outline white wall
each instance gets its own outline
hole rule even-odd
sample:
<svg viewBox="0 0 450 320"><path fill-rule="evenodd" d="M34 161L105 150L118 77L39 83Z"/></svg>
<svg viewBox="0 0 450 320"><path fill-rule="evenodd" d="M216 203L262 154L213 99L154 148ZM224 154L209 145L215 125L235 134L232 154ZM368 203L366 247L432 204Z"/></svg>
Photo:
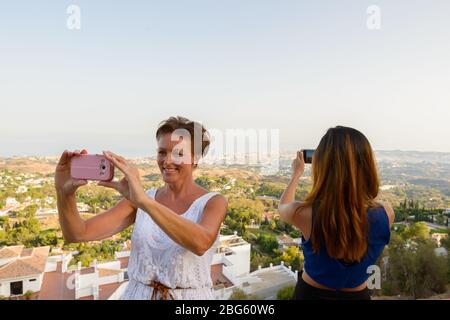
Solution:
<svg viewBox="0 0 450 320"><path fill-rule="evenodd" d="M121 265L120 261L109 261L111 262L97 263L97 267L100 268L108 269L119 270L121 269ZM91 263L91 266L93 266L93 263Z"/></svg>
<svg viewBox="0 0 450 320"><path fill-rule="evenodd" d="M93 294L92 287L94 286L98 286L98 272L95 272L95 273L83 275L76 276L75 287L75 299L78 299L82 297L89 296Z"/></svg>
<svg viewBox="0 0 450 320"><path fill-rule="evenodd" d="M251 244L246 244L244 245L234 247L230 247L234 254L224 256L226 259L232 263L232 266L223 266L224 273L231 274L235 277L241 275L250 273L250 256Z"/></svg>
<svg viewBox="0 0 450 320"><path fill-rule="evenodd" d="M115 257L118 259L119 258L129 257L130 255L130 251L119 251L115 253Z"/></svg>
<svg viewBox="0 0 450 320"><path fill-rule="evenodd" d="M109 284L123 282L124 280L124 274L123 272L116 275L113 275L105 277L100 277L98 281L99 285Z"/></svg>
<svg viewBox="0 0 450 320"><path fill-rule="evenodd" d="M0 296L9 297L9 281L0 281Z"/></svg>
<svg viewBox="0 0 450 320"><path fill-rule="evenodd" d="M56 271L57 267L57 261L53 257L49 257L47 260L45 268L45 272L52 272ZM52 258L54 259L51 259Z"/></svg>
<svg viewBox="0 0 450 320"><path fill-rule="evenodd" d="M63 254L50 256L47 258L46 269L45 267L45 272L52 272L56 271L57 267L57 263L60 262L62 263L62 272L67 272L68 268L68 266L73 257L71 252L70 254Z"/></svg>
<svg viewBox="0 0 450 320"><path fill-rule="evenodd" d="M24 294L28 291L36 292L40 291L42 283L43 278L43 274L39 275L38 275L30 277L25 277L12 279L2 280L0 283L0 295L5 297L9 297L11 295L10 290L10 284L11 282L15 282L22 281L23 285L23 294ZM35 281L29 281L33 279L35 279Z"/></svg>

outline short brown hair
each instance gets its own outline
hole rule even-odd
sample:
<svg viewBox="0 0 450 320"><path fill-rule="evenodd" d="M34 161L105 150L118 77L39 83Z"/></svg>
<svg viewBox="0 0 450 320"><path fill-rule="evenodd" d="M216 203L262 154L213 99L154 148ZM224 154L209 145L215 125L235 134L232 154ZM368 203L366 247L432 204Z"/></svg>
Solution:
<svg viewBox="0 0 450 320"><path fill-rule="evenodd" d="M210 143L210 138L209 133L205 127L201 123L194 121L192 121L184 117L178 116L174 117L171 117L161 122L156 132L156 139L165 134L169 134L173 133L176 129L184 129L188 131L190 135L191 139L191 151L193 156L200 157L204 157L208 150ZM201 154L195 151L194 138L196 134L201 134ZM201 127L201 133L199 132Z"/></svg>

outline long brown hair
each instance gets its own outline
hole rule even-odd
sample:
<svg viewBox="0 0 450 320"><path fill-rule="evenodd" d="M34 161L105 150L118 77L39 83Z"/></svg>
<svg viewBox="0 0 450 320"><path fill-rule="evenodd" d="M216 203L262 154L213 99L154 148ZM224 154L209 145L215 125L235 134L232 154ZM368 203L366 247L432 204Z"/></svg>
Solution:
<svg viewBox="0 0 450 320"><path fill-rule="evenodd" d="M349 262L355 262L360 261L367 251L367 241L368 225L366 214L368 208L376 206L375 200L379 191L379 181L374 153L368 140L361 132L352 128L339 126L329 129L322 139L313 156L312 173L313 184L312 189L305 201L304 206L314 207L315 221L312 231L311 239L314 252L319 253L321 243L325 245L328 255L337 259Z"/></svg>

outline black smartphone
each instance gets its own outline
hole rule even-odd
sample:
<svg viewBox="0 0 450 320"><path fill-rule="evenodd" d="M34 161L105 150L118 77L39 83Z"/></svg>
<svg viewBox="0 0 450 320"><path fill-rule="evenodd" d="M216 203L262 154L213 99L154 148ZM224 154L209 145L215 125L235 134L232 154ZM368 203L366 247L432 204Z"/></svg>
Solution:
<svg viewBox="0 0 450 320"><path fill-rule="evenodd" d="M303 152L303 158L305 162L305 163L310 164L312 163L312 160L315 150L311 149L304 149Z"/></svg>

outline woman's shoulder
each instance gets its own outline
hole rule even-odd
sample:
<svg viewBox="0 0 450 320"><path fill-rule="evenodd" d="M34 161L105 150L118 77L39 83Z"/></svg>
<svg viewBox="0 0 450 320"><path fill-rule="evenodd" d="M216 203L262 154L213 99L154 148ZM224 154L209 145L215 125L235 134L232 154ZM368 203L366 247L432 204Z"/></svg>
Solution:
<svg viewBox="0 0 450 320"><path fill-rule="evenodd" d="M228 201L227 198L220 193L218 192L208 192L201 196L206 198L205 205L208 206L221 206L225 205L226 206L228 205Z"/></svg>
<svg viewBox="0 0 450 320"><path fill-rule="evenodd" d="M389 225L392 225L394 222L395 218L395 214L394 210L389 202L383 201L377 201L369 208L369 212L376 212L381 210L381 211L385 212L387 217L389 221Z"/></svg>

